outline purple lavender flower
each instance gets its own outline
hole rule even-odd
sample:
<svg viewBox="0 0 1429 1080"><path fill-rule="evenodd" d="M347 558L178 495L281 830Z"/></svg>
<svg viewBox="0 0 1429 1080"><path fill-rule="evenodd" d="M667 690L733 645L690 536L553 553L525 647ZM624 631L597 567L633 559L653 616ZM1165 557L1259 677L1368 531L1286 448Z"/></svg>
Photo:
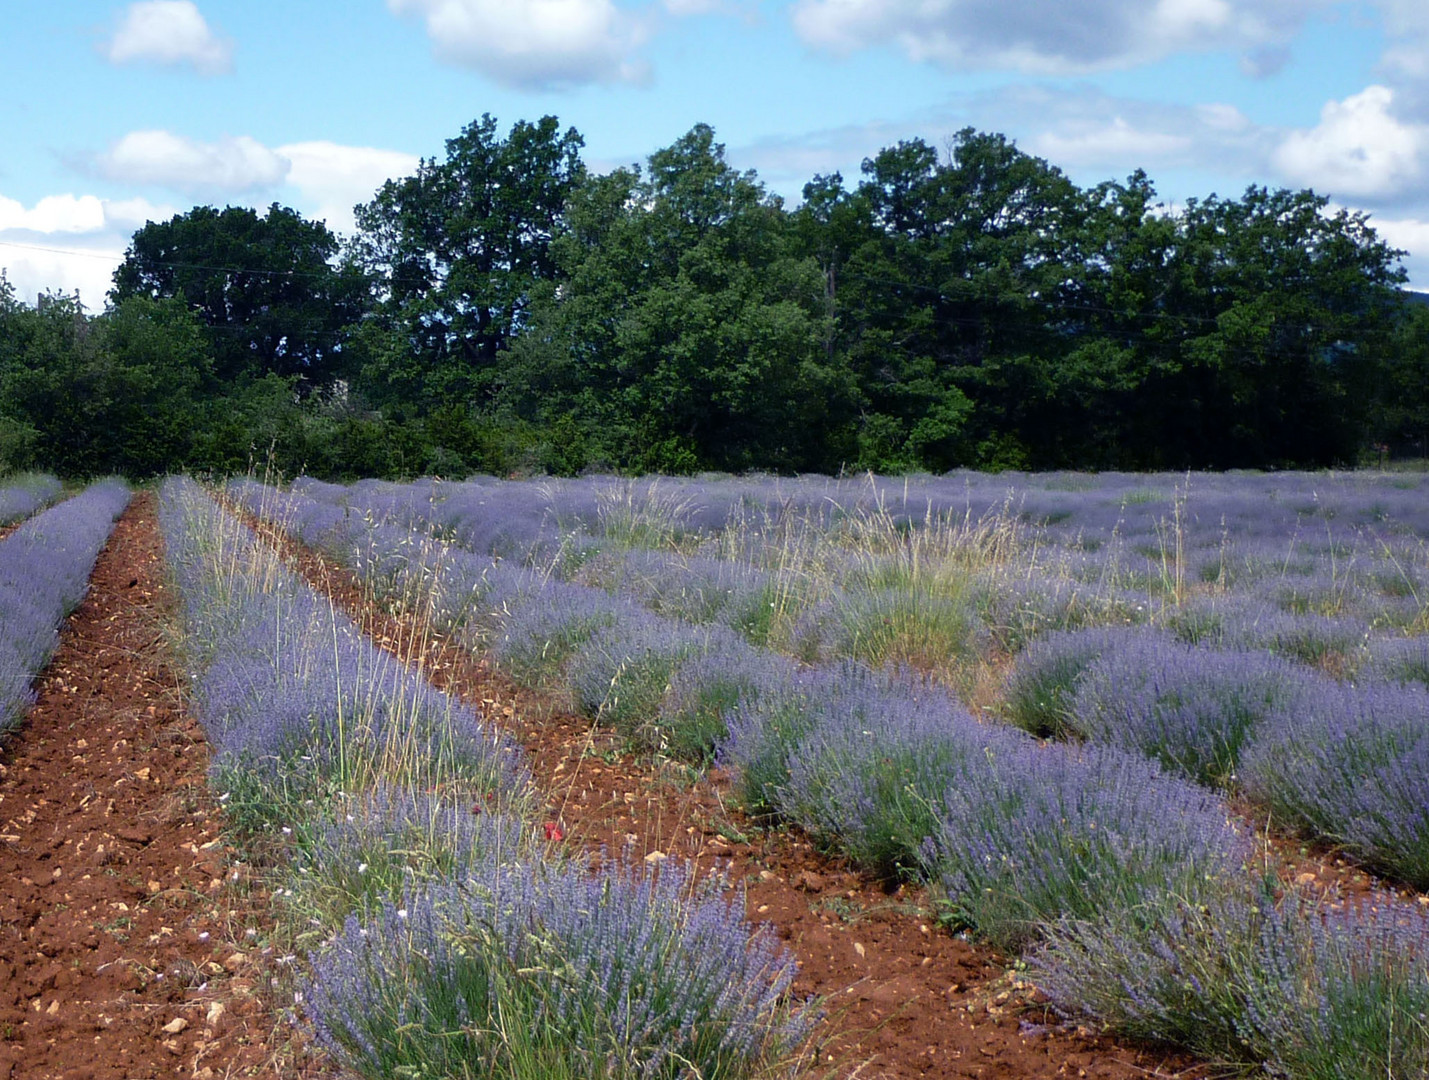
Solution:
<svg viewBox="0 0 1429 1080"><path fill-rule="evenodd" d="M849 667L832 683L816 723L800 738L787 757L787 778L774 789L781 815L825 844L884 878L915 877L922 869L920 857L925 840L939 829L943 793L971 770L985 769L987 755L1012 750L1029 741L1023 734L1002 727L981 725L955 703L943 686L910 675L876 674Z"/></svg>
<svg viewBox="0 0 1429 1080"><path fill-rule="evenodd" d="M1429 888L1429 722L1429 692L1421 688L1372 685L1361 688L1327 684L1292 710L1261 728L1242 756L1241 775L1247 794L1273 809L1281 824L1341 844L1387 874L1421 889Z"/></svg>
<svg viewBox="0 0 1429 1080"><path fill-rule="evenodd" d="M170 480L161 497L161 519L195 647L195 698L220 770L236 769L276 782L291 774L351 784L383 763L402 767L409 782L427 789L455 783L507 803L523 800L528 778L516 747L498 729L485 725L474 710L437 691L367 639L353 623L261 550L253 533L225 516L192 481Z"/></svg>
<svg viewBox="0 0 1429 1080"><path fill-rule="evenodd" d="M1154 634L1123 638L1088 665L1067 708L1068 726L1092 740L1154 757L1167 768L1202 783L1227 786L1233 782L1241 748L1258 726L1297 706L1300 700L1319 691L1322 679L1264 653L1229 652L1184 645Z"/></svg>
<svg viewBox="0 0 1429 1080"><path fill-rule="evenodd" d="M1104 654L1141 647L1146 642L1160 639L1158 632L1147 628L1112 627L1072 631L1053 631L1034 641L1018 656L1004 693L1007 712L1014 725L1040 738L1065 737L1079 730L1072 707L1073 697L1088 669Z"/></svg>
<svg viewBox="0 0 1429 1080"><path fill-rule="evenodd" d="M938 829L924 846L924 859L956 916L990 941L1006 947L1036 938L1043 925L1064 917L1089 918L1102 911L1138 903L1147 888L1194 896L1204 880L1236 872L1249 853L1248 843L1229 820L1227 808L1206 789L1162 773L1153 761L1108 747L1074 747L1025 741L986 755L981 768L963 770L947 787L940 800Z"/></svg>
<svg viewBox="0 0 1429 1080"><path fill-rule="evenodd" d="M51 474L33 474L22 477L12 477L7 485L0 489L0 525L9 525L28 517L55 500L62 494L62 483Z"/></svg>
<svg viewBox="0 0 1429 1080"><path fill-rule="evenodd" d="M97 556L131 495L122 481L108 480L96 483L77 496L28 519L0 544L0 734L19 723L32 700L31 682L50 657L58 641L58 628L84 597Z"/></svg>
<svg viewBox="0 0 1429 1080"><path fill-rule="evenodd" d="M1362 672L1372 680L1405 684L1417 683L1429 688L1429 636L1422 635L1414 637L1401 637L1372 640L1369 646L1369 660Z"/></svg>
<svg viewBox="0 0 1429 1080"><path fill-rule="evenodd" d="M542 1063L553 1073L667 1077L693 1070L704 1076L745 1076L800 1045L817 1019L810 1010L785 1004L795 970L793 961L767 929L752 930L742 917L742 897L720 896L721 881L695 882L691 868L666 862L657 873L614 866L591 875L581 867L486 858L469 867L465 884L415 891L365 925L353 918L315 960L303 997L321 1043L349 1067L372 1077L412 1069L429 1076L505 1070L515 1056Z"/></svg>
<svg viewBox="0 0 1429 1080"><path fill-rule="evenodd" d="M1429 1005L1429 915L1395 901L1352 902L1323 910L1290 895L1277 905L1268 891L1255 891L1247 880L1230 878L1189 897L1149 889L1141 903L1113 908L1086 918L1062 920L1047 929L1045 942L1031 958L1031 975L1065 1012L1090 1016L1123 1036L1185 1048L1217 1062L1262 1066L1270 1075L1321 1080L1363 1076L1422 1075L1429 1052L1429 1031L1423 1022Z"/></svg>

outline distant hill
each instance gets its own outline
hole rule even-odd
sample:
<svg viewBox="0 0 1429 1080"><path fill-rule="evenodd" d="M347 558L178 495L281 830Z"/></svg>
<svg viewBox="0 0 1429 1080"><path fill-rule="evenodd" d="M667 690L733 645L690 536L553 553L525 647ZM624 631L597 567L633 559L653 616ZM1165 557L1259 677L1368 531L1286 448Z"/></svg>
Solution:
<svg viewBox="0 0 1429 1080"><path fill-rule="evenodd" d="M1403 292L1408 300L1413 303L1429 305L1429 292L1406 289Z"/></svg>

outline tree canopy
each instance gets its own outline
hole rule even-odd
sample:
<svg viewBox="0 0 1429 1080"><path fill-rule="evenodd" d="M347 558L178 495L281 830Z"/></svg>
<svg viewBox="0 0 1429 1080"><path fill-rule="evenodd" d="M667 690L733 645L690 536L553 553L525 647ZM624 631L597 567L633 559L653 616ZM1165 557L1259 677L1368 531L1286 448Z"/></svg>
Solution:
<svg viewBox="0 0 1429 1080"><path fill-rule="evenodd" d="M254 453L274 452L283 468L334 476L528 470L944 470L951 467L1198 468L1313 466L1353 462L1371 446L1424 455L1429 441L1429 305L1410 301L1398 257L1362 214L1333 209L1321 194L1253 186L1235 199L1214 194L1168 209L1144 172L1084 188L1002 135L963 129L941 145L906 139L864 160L858 180L815 175L794 208L731 163L711 128L700 124L641 163L595 174L581 161L582 137L550 116L505 131L487 114L356 210L357 233L345 241L290 209L199 208L137 231L102 314L59 296L27 308L0 278L0 458L73 472L242 468Z"/></svg>

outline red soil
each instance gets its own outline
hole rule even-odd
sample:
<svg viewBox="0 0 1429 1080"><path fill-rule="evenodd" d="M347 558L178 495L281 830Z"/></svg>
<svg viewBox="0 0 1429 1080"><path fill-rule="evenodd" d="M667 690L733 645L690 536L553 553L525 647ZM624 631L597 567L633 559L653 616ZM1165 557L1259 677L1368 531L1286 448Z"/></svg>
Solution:
<svg viewBox="0 0 1429 1080"><path fill-rule="evenodd" d="M231 875L205 783L206 753L200 730L183 711L180 678L168 648L169 606L152 494L140 494L119 522L96 567L89 595L69 622L51 664L38 681L38 703L0 755L0 1080L132 1080L170 1076L201 1078L273 1074L269 1043L274 1025L262 1003L263 959L244 931L255 923L233 906L244 898L222 882Z"/></svg>

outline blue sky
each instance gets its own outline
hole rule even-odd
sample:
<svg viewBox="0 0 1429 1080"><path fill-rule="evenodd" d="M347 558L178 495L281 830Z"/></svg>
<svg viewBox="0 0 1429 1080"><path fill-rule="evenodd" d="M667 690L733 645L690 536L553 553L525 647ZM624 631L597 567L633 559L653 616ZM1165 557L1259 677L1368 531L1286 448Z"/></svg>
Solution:
<svg viewBox="0 0 1429 1080"><path fill-rule="evenodd" d="M199 205L285 203L346 233L352 210L390 176L404 175L484 111L508 125L552 113L585 135L587 162L600 169L641 160L700 122L712 124L735 165L752 169L792 203L813 173L839 171L856 181L862 159L903 138L921 137L938 144L963 126L1002 132L1086 184L1145 168L1169 204L1212 193L1237 195L1249 184L1315 188L1343 206L1369 212L1382 237L1406 250L1412 286L1429 290L1429 2L1420 0L562 0L64 0L60 3L0 0L0 266L27 299L44 289L79 290L86 304L98 307L133 228Z"/></svg>

